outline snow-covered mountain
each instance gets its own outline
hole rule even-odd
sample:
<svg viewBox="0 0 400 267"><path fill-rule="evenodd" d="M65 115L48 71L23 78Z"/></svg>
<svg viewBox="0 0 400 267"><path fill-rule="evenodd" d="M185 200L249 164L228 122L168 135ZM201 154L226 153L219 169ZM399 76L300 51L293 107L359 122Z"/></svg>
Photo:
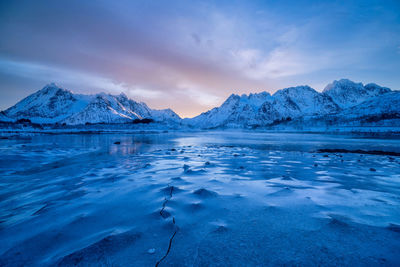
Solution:
<svg viewBox="0 0 400 267"><path fill-rule="evenodd" d="M343 110L340 115L345 118L356 118L378 116L396 116L400 119L400 91L390 91L380 96L369 99L357 105Z"/></svg>
<svg viewBox="0 0 400 267"><path fill-rule="evenodd" d="M375 111L383 114L396 112L400 113L400 105L392 99L389 95L395 94L388 88L379 86L371 83L364 86L362 83L355 83L347 79L343 79L330 84L320 93L308 86L300 86L287 88L279 90L271 96L269 93L265 92L254 94L238 96L233 94L219 107L214 108L191 119L185 119L184 122L191 126L204 128L225 127L238 127L265 126L281 122L299 118L319 118L323 120L324 116L348 116L359 117L363 116L369 112ZM388 101L393 105L387 105Z"/></svg>
<svg viewBox="0 0 400 267"><path fill-rule="evenodd" d="M238 96L233 94L220 106L191 119L185 120L189 125L209 128L222 126L231 127L251 126L260 125L268 125L275 121L307 115L318 114L326 114L338 112L339 108L332 100L329 96L319 93L308 86L298 86L279 90L272 97L269 93L265 92L254 94Z"/></svg>
<svg viewBox="0 0 400 267"><path fill-rule="evenodd" d="M343 109L354 106L365 101L366 100L386 93L392 91L388 88L379 86L373 83L366 84L365 86L361 83L356 83L347 79L340 79L342 80L332 82L332 83L327 85L323 91L324 94L331 97L339 107Z"/></svg>
<svg viewBox="0 0 400 267"><path fill-rule="evenodd" d="M29 119L33 122L38 123L65 123L71 125L75 125L89 123L123 123L132 121L136 119L153 119L154 121L169 122L180 122L180 117L170 109L160 110L155 110L151 109L144 103L135 101L122 94L118 95L114 95L102 93L94 95L87 95L75 94L68 90L61 88L54 84L50 84L35 93L30 95L3 112L4 116L9 119L17 120L22 118Z"/></svg>
<svg viewBox="0 0 400 267"><path fill-rule="evenodd" d="M279 90L272 95L266 92L239 95L233 94L221 105L190 119L184 119L182 124L198 128L279 126L290 125L300 126L349 125L362 125L366 124L377 125L400 124L400 92L371 83L369 84L355 83L347 79L331 82L321 93L308 86L300 86L287 88ZM0 113L0 121L15 121L22 118L30 120L35 123L65 123L69 125L76 125L90 123L126 123L138 119L152 119L159 122L171 123L175 125L182 122L181 118L170 109L158 110L151 109L144 103L134 101L123 94L113 95L102 93L94 95L87 95L75 94L68 90L63 89L53 84L49 84L42 89L22 100L12 107Z"/></svg>
<svg viewBox="0 0 400 267"><path fill-rule="evenodd" d="M263 104L273 99L270 94L266 92L261 92L263 93L246 95L244 94L241 96L233 94L219 107L214 108L198 116L191 119L185 119L184 121L190 125L199 127L204 128L211 128L221 126L223 125L228 126L235 126L239 122L246 120L250 124L257 123L259 119L258 116L258 112Z"/></svg>
<svg viewBox="0 0 400 267"><path fill-rule="evenodd" d="M339 109L338 105L332 100L332 98L326 95L318 93L317 91L308 86L299 86L278 90L273 96L274 100L273 104L282 117L296 117L306 115L336 113Z"/></svg>

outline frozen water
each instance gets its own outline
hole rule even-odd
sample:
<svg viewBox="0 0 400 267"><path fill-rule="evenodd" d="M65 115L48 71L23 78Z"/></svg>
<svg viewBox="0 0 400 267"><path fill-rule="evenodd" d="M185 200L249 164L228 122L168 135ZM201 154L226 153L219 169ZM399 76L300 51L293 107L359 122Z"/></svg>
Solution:
<svg viewBox="0 0 400 267"><path fill-rule="evenodd" d="M186 266L337 265L400 265L400 158L378 155L316 153L317 149L332 148L395 151L400 153L400 139L371 139L352 136L247 132L210 132L182 132L135 134L34 135L28 138L0 139L0 266L156 266Z"/></svg>

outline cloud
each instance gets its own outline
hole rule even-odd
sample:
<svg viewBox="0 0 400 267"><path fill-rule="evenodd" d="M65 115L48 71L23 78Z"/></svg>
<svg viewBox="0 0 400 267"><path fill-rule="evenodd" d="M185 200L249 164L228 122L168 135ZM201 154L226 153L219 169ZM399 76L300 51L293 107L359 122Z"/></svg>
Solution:
<svg viewBox="0 0 400 267"><path fill-rule="evenodd" d="M269 52L265 52L255 49L245 49L237 51L233 54L236 62L235 63L242 72L246 74L247 77L258 80L272 79L309 73L319 68L323 67L323 63L319 62L319 64L311 64L315 61L315 57L311 55L308 55L302 51L298 51L292 47L284 46L279 46Z"/></svg>
<svg viewBox="0 0 400 267"><path fill-rule="evenodd" d="M272 92L285 86L299 83L322 84L346 76L361 80L360 73L372 80L384 79L400 68L399 61L393 54L399 43L400 25L396 7L380 8L382 4L376 3L360 6L352 1L340 5L336 2L316 3L305 6L303 2L277 1L268 2L238 1L233 5L223 1L162 2L156 1L132 1L124 0L111 4L107 1L85 2L73 0L67 4L57 1L46 1L38 3L31 1L11 1L0 9L0 36L8 36L0 39L0 57L9 61L0 63L0 72L7 73L0 86L0 90L6 91L11 85L20 87L20 98L26 96L28 89L33 93L32 81L58 81L73 89L85 93L93 93L100 89L115 93L123 92L156 108L171 107L181 115L199 113L220 102L231 93L246 93L266 90ZM32 80L20 79L24 76Z"/></svg>
<svg viewBox="0 0 400 267"><path fill-rule="evenodd" d="M325 62L329 62L328 55L324 54L318 55L318 58L312 55L294 49L289 47L278 47L265 56L261 56L257 58L252 58L250 64L247 63L243 71L250 77L256 79L270 79L287 77L310 73L319 69L326 67Z"/></svg>
<svg viewBox="0 0 400 267"><path fill-rule="evenodd" d="M219 104L222 100L222 98L218 96L208 93L202 87L198 85L190 84L183 83L178 85L179 91L178 90L179 93L184 95L186 97L184 98L189 98L201 105L209 107L213 107Z"/></svg>
<svg viewBox="0 0 400 267"><path fill-rule="evenodd" d="M161 92L154 90L150 90L135 86L129 85L125 83L117 82L111 79L93 75L75 70L71 70L54 66L50 66L38 63L28 62L13 61L1 58L0 59L0 71L8 74L32 79L41 79L44 83L55 82L59 84L65 84L72 86L91 88L112 93L119 93L124 92L131 96L138 96L142 98L157 98L162 96Z"/></svg>
<svg viewBox="0 0 400 267"><path fill-rule="evenodd" d="M141 97L149 99L155 99L160 98L165 96L165 94L163 92L155 90L151 90L138 87L133 87L135 88L129 88L128 91L128 95L132 97Z"/></svg>

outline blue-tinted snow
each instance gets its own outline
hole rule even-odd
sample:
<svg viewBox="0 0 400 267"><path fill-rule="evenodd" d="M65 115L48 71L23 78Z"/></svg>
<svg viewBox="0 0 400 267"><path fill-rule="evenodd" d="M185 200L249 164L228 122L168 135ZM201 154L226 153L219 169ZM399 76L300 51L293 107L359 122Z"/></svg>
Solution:
<svg viewBox="0 0 400 267"><path fill-rule="evenodd" d="M158 133L156 134L44 135L0 140L0 266L93 266L153 266L162 259L159 266L209 266L318 265L400 265L400 157L351 154L323 154L313 153L320 148L337 148L394 151L400 152L400 139L372 139L333 135L233 132ZM171 240L170 252L166 254Z"/></svg>

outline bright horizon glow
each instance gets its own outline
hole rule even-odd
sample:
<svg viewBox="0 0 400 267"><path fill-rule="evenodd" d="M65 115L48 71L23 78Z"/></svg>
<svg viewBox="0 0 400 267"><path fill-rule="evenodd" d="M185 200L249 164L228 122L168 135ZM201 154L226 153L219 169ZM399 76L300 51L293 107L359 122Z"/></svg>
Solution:
<svg viewBox="0 0 400 267"><path fill-rule="evenodd" d="M265 91L272 93L287 86L308 85L319 91L332 81L343 78L365 83L373 82L396 90L400 88L400 3L396 1L296 1L193 1L157 1L150 3L146 1L91 2L71 1L64 3L47 0L39 2L27 1L1 1L0 6L0 73L0 110L6 109L33 92L52 82L77 93L90 94L104 92L114 94L124 93L134 100L144 102L150 107L158 109L171 108L182 117L192 117L219 105L231 94L255 93Z"/></svg>

